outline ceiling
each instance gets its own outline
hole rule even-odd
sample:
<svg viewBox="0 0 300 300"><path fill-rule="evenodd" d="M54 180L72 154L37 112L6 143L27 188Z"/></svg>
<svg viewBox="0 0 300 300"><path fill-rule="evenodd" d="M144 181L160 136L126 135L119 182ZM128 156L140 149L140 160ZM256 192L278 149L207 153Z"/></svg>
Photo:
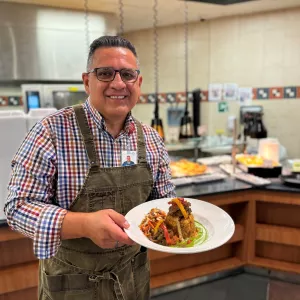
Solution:
<svg viewBox="0 0 300 300"><path fill-rule="evenodd" d="M190 21L198 21L202 19L209 19L227 16L243 14L249 14L257 12L262 12L296 7L300 7L300 0L257 0L231 5L219 5L195 2L188 2L188 13ZM123 0L124 8L124 32L144 29L153 27L153 0ZM33 4L37 4L54 7L59 7L84 10L84 1L88 2L89 11L108 12L119 14L119 0L3 0L6 2L13 2ZM174 0L158 0L158 26L164 26L178 24L184 22L184 1Z"/></svg>

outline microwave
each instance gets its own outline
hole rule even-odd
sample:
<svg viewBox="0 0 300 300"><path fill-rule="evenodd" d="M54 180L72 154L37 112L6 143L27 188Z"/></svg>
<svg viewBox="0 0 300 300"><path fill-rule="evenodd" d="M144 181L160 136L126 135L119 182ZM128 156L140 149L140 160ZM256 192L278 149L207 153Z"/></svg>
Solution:
<svg viewBox="0 0 300 300"><path fill-rule="evenodd" d="M39 108L51 108L61 109L65 107L74 105L82 103L86 100L87 96L83 84L21 84L22 93L23 105L25 113L28 113L30 109Z"/></svg>

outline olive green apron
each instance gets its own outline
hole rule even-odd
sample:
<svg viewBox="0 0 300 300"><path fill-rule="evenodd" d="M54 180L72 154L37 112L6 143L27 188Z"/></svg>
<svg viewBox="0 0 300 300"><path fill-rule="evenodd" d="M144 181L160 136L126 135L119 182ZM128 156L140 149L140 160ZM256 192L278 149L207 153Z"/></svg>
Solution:
<svg viewBox="0 0 300 300"><path fill-rule="evenodd" d="M56 256L40 261L39 294L39 300L96 300L103 299L132 300L137 299L144 300L149 299L150 287L150 277L149 262L146 251L141 250L139 245L130 246L126 245L112 249L102 249L86 238L63 240ZM105 209L112 209L124 215L135 206L147 201L153 186L153 177L146 160L146 149L141 124L136 121L138 137L137 142L137 154L138 160L136 165L124 167L100 168L99 159L94 146L93 137L82 106L78 105L73 107L85 145L90 164L89 171L84 184L70 208L74 212L93 212Z"/></svg>

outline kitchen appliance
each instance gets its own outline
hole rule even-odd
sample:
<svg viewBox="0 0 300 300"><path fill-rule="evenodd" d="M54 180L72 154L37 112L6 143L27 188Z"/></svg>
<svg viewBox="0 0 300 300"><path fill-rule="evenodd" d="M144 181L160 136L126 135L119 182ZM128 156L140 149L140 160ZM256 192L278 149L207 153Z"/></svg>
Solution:
<svg viewBox="0 0 300 300"><path fill-rule="evenodd" d="M33 82L46 83L71 83L76 82L80 83L82 73L86 68L87 42L91 42L100 36L107 35L116 35L117 29L117 15L113 13L96 12L88 11L88 21L85 10L54 7L43 5L37 5L39 1L0 1L0 81L9 82L14 82L17 86L20 82L35 83ZM88 23L89 32L86 32L84 24ZM26 3L11 3L13 2L28 2ZM29 4L29 2L35 2L35 4ZM49 5L52 1L48 1Z"/></svg>
<svg viewBox="0 0 300 300"><path fill-rule="evenodd" d="M34 125L41 120L47 116L51 114L56 112L58 110L55 108L33 108L35 109L30 109L26 117L27 121L27 131L29 132Z"/></svg>
<svg viewBox="0 0 300 300"><path fill-rule="evenodd" d="M279 162L279 143L274 139L267 139L268 133L263 121L263 106L242 106L240 109L240 123L242 127L243 136L244 140L244 145L247 146L247 138L257 139L258 143L257 151L259 155L252 155L242 154L235 157L241 160L239 167L244 171L259 177L268 178L275 178L280 176L282 171L282 166Z"/></svg>
<svg viewBox="0 0 300 300"><path fill-rule="evenodd" d="M250 114L251 122L251 126L249 126L249 134L251 138L258 139L262 139L267 137L267 131L263 123L262 118L263 113L252 113Z"/></svg>
<svg viewBox="0 0 300 300"><path fill-rule="evenodd" d="M267 137L267 130L263 122L263 110L262 106L241 106L240 111L240 123L242 127L242 131L244 140L244 143L246 146L247 138L248 137L255 139L263 139Z"/></svg>
<svg viewBox="0 0 300 300"><path fill-rule="evenodd" d="M77 104L82 103L86 100L87 96L83 84L25 84L21 85L23 101L24 111L27 113L30 109L39 108L51 108L61 109L61 108Z"/></svg>
<svg viewBox="0 0 300 300"><path fill-rule="evenodd" d="M0 111L0 138L2 145L0 148L0 207L0 221L6 219L3 211L4 207L8 194L7 186L9 182L11 171L11 162L14 155L20 146L22 141L25 137L27 133L26 116L24 112L16 110L10 111Z"/></svg>

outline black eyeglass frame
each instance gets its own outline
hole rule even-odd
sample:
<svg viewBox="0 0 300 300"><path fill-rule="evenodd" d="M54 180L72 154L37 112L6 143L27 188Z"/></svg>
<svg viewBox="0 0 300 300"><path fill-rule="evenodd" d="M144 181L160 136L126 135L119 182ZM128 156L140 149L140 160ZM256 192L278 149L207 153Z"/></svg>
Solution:
<svg viewBox="0 0 300 300"><path fill-rule="evenodd" d="M95 73L96 77L99 81L106 82L110 82L114 80L117 72L118 73L119 73L121 78L124 83L135 83L137 80L140 74L140 70L139 69L125 68L119 69L115 69L111 67L97 67L99 68L95 68L85 73L88 73L86 74ZM100 80L97 75L97 70L99 69L109 69L114 71L114 74L111 80ZM124 70L132 70L136 72L137 74L136 79L133 81L124 81L122 77L121 72Z"/></svg>

